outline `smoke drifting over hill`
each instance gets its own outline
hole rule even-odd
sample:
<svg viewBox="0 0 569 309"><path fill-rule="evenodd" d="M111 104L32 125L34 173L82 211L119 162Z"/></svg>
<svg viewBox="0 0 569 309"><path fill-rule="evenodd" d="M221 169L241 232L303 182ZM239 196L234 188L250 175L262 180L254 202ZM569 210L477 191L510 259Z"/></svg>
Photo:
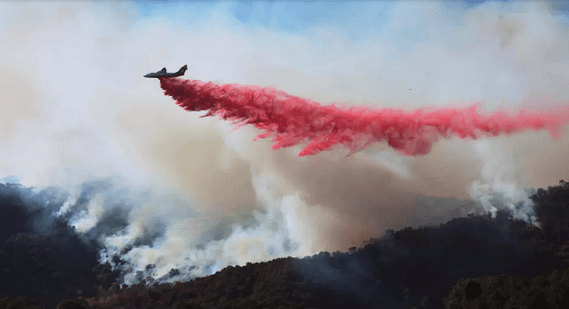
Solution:
<svg viewBox="0 0 569 309"><path fill-rule="evenodd" d="M216 4L199 12L199 16L182 20L142 16L132 3L84 2L0 2L0 68L0 180L5 183L15 182L38 188L58 187L60 203L50 204L49 214L31 222L35 229L50 229L49 221L59 217L85 238L98 244L101 263L107 262L122 273L121 283L183 280L212 273L227 265L261 261L287 255L304 256L324 250L344 250L388 229L439 223L476 211L512 210L515 217L531 221L534 214L527 188L547 186L567 177L569 137L562 131L557 141L544 132L528 132L476 141L453 138L435 143L427 155L406 157L382 144L374 144L348 157L344 148L300 158L296 156L306 144L272 151L270 139L252 141L262 132L248 126L234 131L230 124L184 112L158 90L155 82L140 77L147 72L188 63L191 79L271 87L322 103L378 109L387 107L411 110L427 106L464 109L472 102L480 102L480 112L491 114L495 109L538 111L566 108L569 43L566 18L547 3L487 4L471 7L457 3L398 3L386 8L380 3L371 3L362 11L348 11L350 21L368 25L380 19L385 23L346 30L325 19L297 33L269 26L245 25L233 15L232 4Z"/></svg>

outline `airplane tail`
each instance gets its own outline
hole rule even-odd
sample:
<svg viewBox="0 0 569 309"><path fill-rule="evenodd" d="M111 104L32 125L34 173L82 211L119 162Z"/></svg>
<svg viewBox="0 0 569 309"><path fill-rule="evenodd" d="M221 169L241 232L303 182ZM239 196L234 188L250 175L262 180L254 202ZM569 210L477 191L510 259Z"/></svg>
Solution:
<svg viewBox="0 0 569 309"><path fill-rule="evenodd" d="M187 69L188 69L187 66L188 65L184 65L184 66L180 68L178 72L184 74Z"/></svg>

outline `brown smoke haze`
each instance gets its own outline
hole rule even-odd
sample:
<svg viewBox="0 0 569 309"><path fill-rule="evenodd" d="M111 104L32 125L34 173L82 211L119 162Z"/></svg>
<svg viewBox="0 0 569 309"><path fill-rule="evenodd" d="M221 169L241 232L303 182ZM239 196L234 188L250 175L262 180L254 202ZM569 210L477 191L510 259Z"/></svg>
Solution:
<svg viewBox="0 0 569 309"><path fill-rule="evenodd" d="M187 63L186 78L272 87L325 104L363 105L374 107L464 106L479 101L488 112L502 106L515 112L521 107L534 110L569 104L569 88L566 83L569 72L569 28L566 19L547 2L489 3L471 8L458 2L398 2L387 12L385 25L379 28L352 29L352 34L332 23L321 22L301 32L289 32L268 27L244 25L230 13L231 4L217 3L196 18L143 17L134 4L126 2L8 2L0 3L0 182L16 181L28 186L65 188L71 197L59 214L70 214L70 224L83 234L102 225L106 214L113 206L128 209L128 225L119 231L104 231L97 240L106 246L100 261L119 255L124 263L114 267L131 271L123 278L126 283L136 282L149 263L156 266L143 276L158 278L177 268L182 274L166 280L185 279L218 271L226 265L260 261L288 255L303 256L326 250L344 250L390 229L440 223L479 209L516 208L515 215L524 218L532 216L526 188L553 185L569 173L569 135L553 140L547 132L532 132L473 141L454 139L439 141L427 156L405 157L380 143L348 157L346 150L338 149L299 159L301 146L273 151L269 139L253 141L258 132L249 127L234 129L231 124L185 112L164 96L156 80L144 79L141 75L167 67L170 72ZM73 210L82 193L81 184L98 180L110 181L112 189L95 192L86 209ZM379 11L379 4L369 3L369 12ZM120 206L107 204L110 199L125 201Z"/></svg>

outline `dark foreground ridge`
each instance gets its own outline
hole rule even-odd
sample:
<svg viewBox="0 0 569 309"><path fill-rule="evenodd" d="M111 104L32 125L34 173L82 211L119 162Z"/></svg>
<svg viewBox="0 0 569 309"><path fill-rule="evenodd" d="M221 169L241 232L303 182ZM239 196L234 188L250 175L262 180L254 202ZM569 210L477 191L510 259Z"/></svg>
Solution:
<svg viewBox="0 0 569 309"><path fill-rule="evenodd" d="M529 308L533 309L544 308L569 308L569 267L562 270L558 268L546 275L531 276L490 275L472 279L463 279L454 285L450 293L444 300L446 308ZM560 186L550 187L546 190L538 189L537 194L531 196L536 205L535 210L541 229L530 238L530 242L540 250L544 252L551 252L564 259L565 264L569 259L569 183L560 180Z"/></svg>
<svg viewBox="0 0 569 309"><path fill-rule="evenodd" d="M443 225L418 229L408 228L398 231L387 231L386 235L378 239L371 239L358 248L351 248L349 252L323 252L303 259L285 258L242 266L230 266L213 275L182 283L154 285L147 287L144 283L122 288L116 283L109 283L116 278L103 266L93 269L96 264L96 246L74 238L86 247L72 246L75 254L83 254L77 265L59 262L57 245L47 241L51 236L30 231L18 231L15 224L2 235L1 269L3 281L0 294L12 297L0 300L0 307L29 308L35 304L49 308L59 303L58 308L321 308L520 308L567 308L569 299L569 224L569 187L563 181L560 186L540 190L532 197L536 204L536 214L541 228L513 219L506 213L500 213L494 218L482 215L454 219ZM35 215L18 213L13 195L9 201L0 199L5 207L14 213L10 222L24 222ZM43 272L41 267L18 266L17 257L30 265L44 263ZM18 250L10 243L20 243ZM13 193L24 188L12 188ZM39 255L35 252L53 252ZM44 282L35 285L30 282ZM63 275L53 275L59 271Z"/></svg>
<svg viewBox="0 0 569 309"><path fill-rule="evenodd" d="M99 247L94 243L82 239L64 220L53 217L52 213L62 205L64 200L55 189L47 189L39 193L34 193L31 189L12 184L0 184L0 297L8 296L0 300L0 308L27 308L37 304L47 308L53 308L63 299L74 299L78 297L92 297L97 295L99 289L107 289L116 278L108 266L100 265L97 260Z"/></svg>

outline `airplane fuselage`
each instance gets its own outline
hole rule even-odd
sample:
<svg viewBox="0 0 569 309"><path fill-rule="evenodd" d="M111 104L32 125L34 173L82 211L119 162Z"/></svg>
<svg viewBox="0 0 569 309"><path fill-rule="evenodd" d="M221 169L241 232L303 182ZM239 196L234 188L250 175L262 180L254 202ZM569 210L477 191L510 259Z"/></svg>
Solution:
<svg viewBox="0 0 569 309"><path fill-rule="evenodd" d="M169 78L182 76L184 75L186 70L187 70L187 65L185 65L176 72L172 73L167 73L165 68L157 72L145 74L144 77L149 78Z"/></svg>

